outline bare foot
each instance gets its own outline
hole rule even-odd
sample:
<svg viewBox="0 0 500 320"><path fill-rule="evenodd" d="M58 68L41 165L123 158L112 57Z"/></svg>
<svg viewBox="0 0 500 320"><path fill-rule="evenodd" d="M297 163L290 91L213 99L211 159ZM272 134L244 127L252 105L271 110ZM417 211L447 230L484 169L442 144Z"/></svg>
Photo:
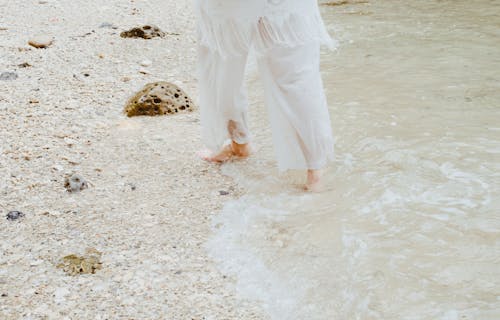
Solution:
<svg viewBox="0 0 500 320"><path fill-rule="evenodd" d="M202 156L202 159L211 162L221 163L226 162L235 158L247 158L250 154L250 148L248 144L237 144L236 142L232 141L231 145L227 145L220 150L217 154L213 155L206 155Z"/></svg>
<svg viewBox="0 0 500 320"><path fill-rule="evenodd" d="M308 170L307 173L307 180L305 186L304 184L304 189L307 191L316 192L320 192L323 190L323 186L321 176L322 175L320 170Z"/></svg>

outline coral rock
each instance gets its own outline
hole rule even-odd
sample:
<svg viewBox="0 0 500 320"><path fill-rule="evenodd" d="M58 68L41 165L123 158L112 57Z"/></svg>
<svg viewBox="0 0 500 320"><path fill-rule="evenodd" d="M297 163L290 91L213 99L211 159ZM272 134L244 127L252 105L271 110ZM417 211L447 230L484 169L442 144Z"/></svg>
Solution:
<svg viewBox="0 0 500 320"><path fill-rule="evenodd" d="M133 28L127 31L124 31L119 35L123 38L136 38L151 39L155 37L159 37L163 38L166 34L157 27L158 26L150 25L145 25L145 26Z"/></svg>
<svg viewBox="0 0 500 320"><path fill-rule="evenodd" d="M144 115L155 116L157 115L172 114L183 112L190 112L195 108L194 104L184 91L176 85L168 82L157 82L147 84L145 87L129 100L125 108L125 112L129 117L133 116Z"/></svg>
<svg viewBox="0 0 500 320"><path fill-rule="evenodd" d="M57 268L63 269L66 273L70 275L87 274L94 274L97 270L102 268L102 264L100 260L102 253L94 248L87 248L85 256L79 256L74 254L68 255L62 258L62 262L57 265Z"/></svg>

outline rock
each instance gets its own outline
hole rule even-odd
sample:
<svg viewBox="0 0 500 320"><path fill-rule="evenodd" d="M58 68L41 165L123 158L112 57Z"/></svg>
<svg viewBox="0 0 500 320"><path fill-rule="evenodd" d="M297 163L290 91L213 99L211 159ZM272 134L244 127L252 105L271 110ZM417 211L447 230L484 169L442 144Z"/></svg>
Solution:
<svg viewBox="0 0 500 320"><path fill-rule="evenodd" d="M53 42L53 38L49 36L43 35L39 36L37 36L29 40L28 44L36 48L46 48L50 46Z"/></svg>
<svg viewBox="0 0 500 320"><path fill-rule="evenodd" d="M63 269L66 273L70 275L87 274L95 274L96 270L102 269L102 264L100 260L102 253L94 248L87 248L84 256L80 256L73 254L68 255L62 258L62 262L55 267Z"/></svg>
<svg viewBox="0 0 500 320"><path fill-rule="evenodd" d="M125 108L125 112L129 117L141 115L147 115L152 116L168 114L173 114L181 112L190 112L194 110L195 106L192 100L187 96L185 92L176 85L168 82L162 81L147 84L145 87L129 100Z"/></svg>
<svg viewBox="0 0 500 320"><path fill-rule="evenodd" d="M127 183L126 185L131 188L129 189L133 191L136 190L136 188L137 188L135 184L131 183Z"/></svg>
<svg viewBox="0 0 500 320"><path fill-rule="evenodd" d="M140 62L140 65L144 67L148 67L152 65L152 61L150 60L144 60Z"/></svg>
<svg viewBox="0 0 500 320"><path fill-rule="evenodd" d="M27 68L32 66L30 63L26 62L19 64L18 67L23 68Z"/></svg>
<svg viewBox="0 0 500 320"><path fill-rule="evenodd" d="M12 221L17 220L25 216L24 213L23 213L19 211L10 211L6 216L7 220L11 220Z"/></svg>
<svg viewBox="0 0 500 320"><path fill-rule="evenodd" d="M222 191L219 191L219 195L229 195L229 192L224 190L220 190Z"/></svg>
<svg viewBox="0 0 500 320"><path fill-rule="evenodd" d="M78 192L84 189L88 188L88 184L86 180L84 178L77 174L72 174L74 175L68 176L65 179L65 183L64 185L68 192Z"/></svg>
<svg viewBox="0 0 500 320"><path fill-rule="evenodd" d="M124 31L119 35L123 38L136 38L151 39L155 37L159 37L163 38L165 36L165 32L161 31L157 26L153 25L145 25L141 27L136 27L131 29L127 31Z"/></svg>
<svg viewBox="0 0 500 320"><path fill-rule="evenodd" d="M1 73L0 74L0 80L14 80L18 78L18 75L14 72L3 72Z"/></svg>

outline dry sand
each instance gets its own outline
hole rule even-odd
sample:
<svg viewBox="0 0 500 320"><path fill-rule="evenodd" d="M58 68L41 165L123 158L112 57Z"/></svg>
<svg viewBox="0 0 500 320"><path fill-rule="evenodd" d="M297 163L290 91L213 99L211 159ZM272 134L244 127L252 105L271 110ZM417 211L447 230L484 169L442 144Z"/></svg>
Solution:
<svg viewBox="0 0 500 320"><path fill-rule="evenodd" d="M240 192L230 179L221 175L218 167L200 161L195 154L201 147L199 132L199 116L197 112L169 117L148 117L126 118L122 111L126 100L148 82L159 80L174 82L196 99L194 19L190 1L151 0L147 1L74 1L52 0L4 1L0 1L0 72L15 72L17 78L0 82L0 319L266 319L259 307L235 298L233 280L218 271L203 247L211 232L211 220L226 200L237 197ZM93 274L71 276L56 267L61 258L70 254L82 254L91 246L102 252L102 269ZM146 23L156 24L165 32L179 34L150 40L120 38L119 32ZM79 173L91 183L89 188L79 193L67 193L64 188L64 176L72 172ZM35 49L27 43L35 35L53 36L54 42L48 49ZM8 221L4 216L11 210L21 210L26 216L17 221ZM152 60L151 66L140 66L143 60Z"/></svg>

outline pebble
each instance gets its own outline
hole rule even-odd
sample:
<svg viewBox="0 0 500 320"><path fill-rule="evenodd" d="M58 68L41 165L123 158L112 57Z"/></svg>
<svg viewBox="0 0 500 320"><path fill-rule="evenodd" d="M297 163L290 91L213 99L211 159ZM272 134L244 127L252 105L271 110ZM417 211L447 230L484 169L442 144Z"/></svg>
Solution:
<svg viewBox="0 0 500 320"><path fill-rule="evenodd" d="M136 190L137 187L136 186L134 183L127 183L126 185L131 188L129 189L133 191Z"/></svg>
<svg viewBox="0 0 500 320"><path fill-rule="evenodd" d="M220 193L218 194L223 195L229 195L229 192L224 190L222 190L218 192Z"/></svg>
<svg viewBox="0 0 500 320"><path fill-rule="evenodd" d="M24 217L24 213L23 213L19 211L10 211L7 215L7 220L11 220L12 221L17 220L22 217Z"/></svg>
<svg viewBox="0 0 500 320"><path fill-rule="evenodd" d="M140 62L140 65L144 67L148 67L152 65L152 61L150 60L144 60Z"/></svg>
<svg viewBox="0 0 500 320"><path fill-rule="evenodd" d="M0 80L14 80L18 78L18 77L17 73L13 72L2 72L0 75Z"/></svg>
<svg viewBox="0 0 500 320"><path fill-rule="evenodd" d="M65 185L64 185L68 192L77 192L82 190L88 188L88 184L86 180L81 176L77 174L73 174L72 176L68 177L66 177L65 181Z"/></svg>
<svg viewBox="0 0 500 320"><path fill-rule="evenodd" d="M46 48L50 46L53 42L53 38L49 36L45 35L42 35L31 38L28 42L28 44L36 48Z"/></svg>

